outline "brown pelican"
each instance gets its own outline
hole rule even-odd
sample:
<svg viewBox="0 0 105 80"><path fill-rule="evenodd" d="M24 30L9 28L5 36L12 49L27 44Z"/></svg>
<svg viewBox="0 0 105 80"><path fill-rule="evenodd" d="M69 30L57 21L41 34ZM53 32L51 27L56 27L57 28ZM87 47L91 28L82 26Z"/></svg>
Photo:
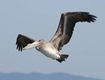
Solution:
<svg viewBox="0 0 105 80"><path fill-rule="evenodd" d="M78 22L94 22L96 20L96 16L92 15L88 12L65 12L67 13L62 13L61 16L59 24L57 30L55 34L49 42L44 41L46 40L41 39L37 41L26 36L21 34L18 35L16 43L17 47L17 48L19 51L26 50L31 48L35 48L46 56L53 59L54 60L56 60L60 62L64 61L66 61L64 60L68 58L68 54L61 54L60 50L61 50L63 46L69 42L72 36L75 25Z"/></svg>

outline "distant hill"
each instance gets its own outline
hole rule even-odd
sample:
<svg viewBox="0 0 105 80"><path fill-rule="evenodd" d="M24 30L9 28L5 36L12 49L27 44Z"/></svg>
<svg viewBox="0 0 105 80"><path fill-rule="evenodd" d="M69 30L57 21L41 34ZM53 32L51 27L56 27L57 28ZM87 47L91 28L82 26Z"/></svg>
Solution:
<svg viewBox="0 0 105 80"><path fill-rule="evenodd" d="M17 73L10 73L6 74L4 73L0 73L0 80L101 80L99 79L91 78L79 76L72 75L63 73L58 73L48 74L34 73L27 74Z"/></svg>

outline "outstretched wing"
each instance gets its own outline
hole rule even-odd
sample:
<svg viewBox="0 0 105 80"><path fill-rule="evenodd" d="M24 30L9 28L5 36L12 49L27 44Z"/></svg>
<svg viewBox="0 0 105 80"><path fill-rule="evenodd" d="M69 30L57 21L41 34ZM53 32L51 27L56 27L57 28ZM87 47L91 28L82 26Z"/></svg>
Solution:
<svg viewBox="0 0 105 80"><path fill-rule="evenodd" d="M19 34L16 41L17 48L19 51L23 51L21 50L28 45L30 43L34 43L32 42L36 41L24 35L20 34Z"/></svg>
<svg viewBox="0 0 105 80"><path fill-rule="evenodd" d="M63 13L61 16L60 22L59 23L58 28L55 34L51 40L50 41L54 46L56 48L59 50L61 50L62 47L69 42L72 36L75 25L77 22L90 22L88 23L93 22L96 20L96 16L92 15L87 12L65 12L67 13Z"/></svg>

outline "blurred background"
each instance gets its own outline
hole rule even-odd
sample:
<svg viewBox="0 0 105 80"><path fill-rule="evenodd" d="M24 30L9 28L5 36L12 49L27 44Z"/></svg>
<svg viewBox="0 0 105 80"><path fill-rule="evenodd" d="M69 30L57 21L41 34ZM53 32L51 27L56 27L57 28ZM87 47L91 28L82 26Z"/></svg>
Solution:
<svg viewBox="0 0 105 80"><path fill-rule="evenodd" d="M102 1L96 0L68 0L64 1L64 0L36 0L0 0L0 72L3 73L10 73L14 72L23 73L28 73L37 72L47 74L59 72L61 72L76 75L90 77L105 79L105 42L105 24L104 26L105 20L105 9L104 11L105 0L100 0ZM69 58L64 62L60 64L58 62L45 57L39 52L34 49L28 50L21 52L17 51L16 48L15 42L16 42L17 35L21 33L22 34L26 35L36 40L43 38L47 41L49 41L52 37L56 31L60 19L61 13L67 12L70 11L70 12L77 11L82 11L89 12L94 15L98 17L96 22L94 23L77 23L72 37L70 42L65 46L61 52L63 53L67 53L69 54Z"/></svg>

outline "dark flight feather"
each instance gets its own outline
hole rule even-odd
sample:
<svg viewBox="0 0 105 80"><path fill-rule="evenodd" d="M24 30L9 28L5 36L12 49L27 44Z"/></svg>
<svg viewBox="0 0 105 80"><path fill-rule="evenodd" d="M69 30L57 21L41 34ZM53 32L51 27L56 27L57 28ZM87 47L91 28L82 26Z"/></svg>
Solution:
<svg viewBox="0 0 105 80"><path fill-rule="evenodd" d="M65 12L67 13L63 13L61 16L59 24L56 32L52 39L50 41L54 46L56 48L59 50L61 50L62 47L70 41L70 39L72 36L75 25L77 22L90 22L88 23L93 22L96 20L96 16L92 15L87 12Z"/></svg>
<svg viewBox="0 0 105 80"><path fill-rule="evenodd" d="M27 44L32 43L36 40L34 40L24 35L20 34L19 34L17 38L16 45L17 45L17 49L20 51L22 51L22 47L23 49L26 45L27 47Z"/></svg>

